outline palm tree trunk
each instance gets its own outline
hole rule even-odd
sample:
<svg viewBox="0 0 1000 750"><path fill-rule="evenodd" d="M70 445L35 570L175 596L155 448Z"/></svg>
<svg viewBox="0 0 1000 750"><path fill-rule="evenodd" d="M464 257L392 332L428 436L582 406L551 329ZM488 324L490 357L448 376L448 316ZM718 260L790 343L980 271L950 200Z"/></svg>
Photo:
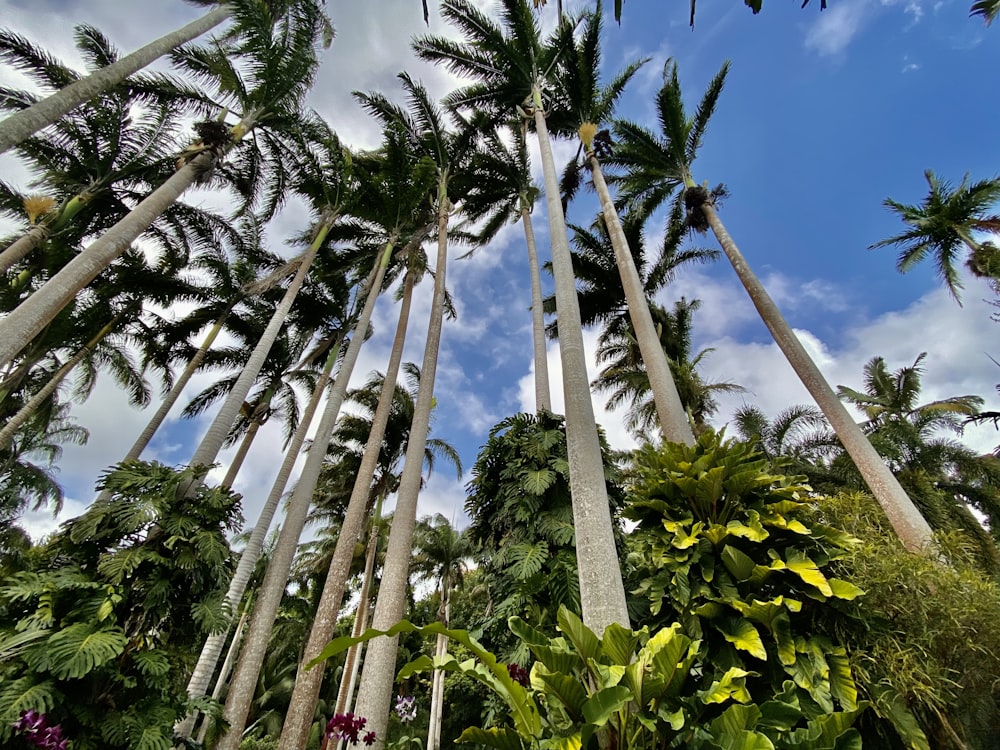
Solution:
<svg viewBox="0 0 1000 750"><path fill-rule="evenodd" d="M213 464L227 437L251 388L259 373L273 344L285 322L294 300L303 283L313 261L324 241L336 217L331 214L323 219L309 248L302 260L297 272L245 366L190 461L192 466Z"/></svg>
<svg viewBox="0 0 1000 750"><path fill-rule="evenodd" d="M701 205L703 213L762 319L789 362L824 414L886 514L892 526L906 548L913 552L926 552L934 541L931 528L846 409L790 327L771 297L751 270L710 203L706 202ZM692 180L688 187L696 187Z"/></svg>
<svg viewBox="0 0 1000 750"><path fill-rule="evenodd" d="M234 482L250 448L262 424L260 420L253 419L241 442L238 450L231 462L228 468L225 476L220 484L220 488L231 489Z"/></svg>
<svg viewBox="0 0 1000 750"><path fill-rule="evenodd" d="M694 435L679 395L649 310L649 306L639 274L596 155L588 149L587 158L595 186L600 200L605 223L615 254L616 264L620 273L630 317L652 392L663 437L667 441L691 445L695 443Z"/></svg>
<svg viewBox="0 0 1000 750"><path fill-rule="evenodd" d="M532 326L534 355L536 411L551 411L551 401L544 324L544 317L540 276L536 244L528 206L522 203L520 211L525 234L529 263L532 306Z"/></svg>
<svg viewBox="0 0 1000 750"><path fill-rule="evenodd" d="M12 442L18 430L31 416L56 390L62 382L76 366L86 358L97 345L119 325L126 315L130 313L137 304L133 303L120 312L82 347L64 364L58 370L40 390L15 414L11 417L0 431L0 450L8 448Z"/></svg>
<svg viewBox="0 0 1000 750"><path fill-rule="evenodd" d="M204 151L179 169L116 224L76 256L37 291L0 321L0 367L8 362L57 315L59 311L87 285L128 249L139 236L192 185L223 156ZM234 129L233 144L252 129L256 122L258 114L248 114Z"/></svg>
<svg viewBox="0 0 1000 750"><path fill-rule="evenodd" d="M263 547L264 541L291 473L329 380L340 351L339 344L330 353L297 428L287 449L281 466L238 564L226 596L226 602L230 608L235 607L242 599ZM205 694L226 638L226 632L221 632L207 637L187 687L188 696L195 699ZM189 738L198 716L193 712L175 727L175 734ZM291 546L296 546L301 530L301 525ZM286 520L285 527L291 522Z"/></svg>
<svg viewBox="0 0 1000 750"><path fill-rule="evenodd" d="M49 227L44 223L38 223L0 253L0 273L4 273L20 260L26 256L46 240L49 234Z"/></svg>
<svg viewBox="0 0 1000 750"><path fill-rule="evenodd" d="M404 289L394 341L369 435L326 578L317 610L299 668L281 736L279 749L303 747L308 735L322 683L324 668L320 665L310 669L305 668L323 649L332 637L342 603L356 541L362 533L369 502L372 483L392 405L402 356L412 299L414 272L409 270L404 281ZM421 372L421 385L425 377Z"/></svg>
<svg viewBox="0 0 1000 750"><path fill-rule="evenodd" d="M238 750L275 617L287 583L289 573L333 430L359 352L369 326L376 299L379 293L394 243L390 241L375 265L367 287L367 298L315 435L300 478L289 502L284 523L260 590L245 643L233 677L223 715L230 728L216 746L217 750Z"/></svg>
<svg viewBox="0 0 1000 750"><path fill-rule="evenodd" d="M369 600L380 532L382 499L380 497L371 516L371 526L366 553L364 572L352 636L357 637L366 629L370 608ZM354 691L360 664L360 656L364 643L357 643L350 647L347 653L335 710L335 714L343 714L348 710Z"/></svg>
<svg viewBox="0 0 1000 750"><path fill-rule="evenodd" d="M629 620L605 482L603 460L591 398L575 279L553 156L542 105L540 89L534 89L534 117L543 166L557 310L557 320L564 392L567 442L583 620L585 624L598 634L613 622L629 628Z"/></svg>
<svg viewBox="0 0 1000 750"><path fill-rule="evenodd" d="M426 750L439 750L440 746L443 714L444 684L445 672L439 668L433 672L428 735ZM450 584L446 570L441 579L440 591L442 599L441 616L441 622L447 628L450 623ZM440 661L446 656L448 640L446 636L439 634L436 639L435 660Z"/></svg>
<svg viewBox="0 0 1000 750"><path fill-rule="evenodd" d="M237 654L249 614L249 607L245 606L243 611L234 631L230 645L215 683L211 696L215 700L219 699L226 684ZM203 748L206 734L210 724L210 719L206 716L199 730L197 741Z"/></svg>
<svg viewBox="0 0 1000 750"><path fill-rule="evenodd" d="M232 310L230 305L223 312L212 326L199 348L177 380L144 429L123 459L123 461L137 460L145 449L180 396L187 384L198 368L220 332L226 319Z"/></svg>
<svg viewBox="0 0 1000 750"><path fill-rule="evenodd" d="M427 437L434 396L433 394L443 321L447 259L447 230L451 204L446 193L446 184L441 184L438 193L438 244L431 311L421 369L420 381L390 533L379 592L373 619L373 628L386 630L402 618L406 607L406 594L412 545ZM381 750L384 746L393 689L398 638L379 637L369 643L359 685L356 713L367 718L368 728L376 733L375 750ZM293 750L297 746L284 744L284 734L278 750Z"/></svg>
<svg viewBox="0 0 1000 750"><path fill-rule="evenodd" d="M121 83L129 76L176 48L202 35L221 23L229 17L231 10L226 4L190 23L150 43L121 59L69 85L27 108L9 116L0 123L0 154L25 140L39 130L51 124L78 106Z"/></svg>

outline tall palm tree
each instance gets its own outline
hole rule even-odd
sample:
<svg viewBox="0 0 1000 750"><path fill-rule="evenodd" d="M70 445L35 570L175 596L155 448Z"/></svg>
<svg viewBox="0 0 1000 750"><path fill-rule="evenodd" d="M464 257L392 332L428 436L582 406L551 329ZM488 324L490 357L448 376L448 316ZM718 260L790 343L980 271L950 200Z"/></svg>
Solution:
<svg viewBox="0 0 1000 750"><path fill-rule="evenodd" d="M141 87L149 82L141 79L128 82L127 78L161 57L215 28L235 13L241 14L249 3L230 0L192 22L159 38L121 59L108 60L105 64L85 77L69 71L61 77L47 82L49 88L56 88L56 92L24 108L0 122L0 154L24 141L38 131L54 123L63 115L108 90L121 85ZM25 39L8 31L0 35L0 59L20 66L28 56L42 59L49 57L41 50L37 50Z"/></svg>
<svg viewBox="0 0 1000 750"><path fill-rule="evenodd" d="M240 19L241 37L233 49L219 47L210 51L193 49L185 50L181 56L187 68L203 78L221 80L220 89L243 114L232 127L219 120L203 122L196 126L200 139L181 154L176 172L140 203L131 212L71 260L41 288L0 322L0 365L5 364L48 324L58 311L128 247L144 230L191 186L206 179L229 152L242 145L241 156L258 182L262 173L271 173L271 185L250 184L251 192L264 189L265 211L273 211L282 197L273 180L282 185L280 157L285 154L279 136L259 131L252 140L245 137L258 128L288 131L299 123L301 103L317 68L316 45L323 30L323 14L312 0L296 0L277 21L265 3L248 3ZM265 155L270 157L272 170L261 170L256 161Z"/></svg>
<svg viewBox="0 0 1000 750"><path fill-rule="evenodd" d="M472 187L463 199L463 211L470 222L484 222L477 236L477 243L487 244L511 217L519 217L524 230L528 258L530 283L535 383L535 405L537 411L551 411L551 401L545 337L544 312L538 257L531 215L540 191L532 182L528 158L525 127L520 122L510 129L513 143L508 147L499 128L485 127L472 166L477 176Z"/></svg>
<svg viewBox="0 0 1000 750"><path fill-rule="evenodd" d="M652 208L653 191L665 198L669 193L665 187L682 188L678 200L684 200L689 226L698 231L712 230L763 321L793 368L831 424L906 547L914 551L926 550L933 540L930 527L854 421L801 343L762 284L750 268L716 213L713 194L693 180L691 168L724 84L728 68L727 62L713 79L692 117L688 117L683 104L676 63L665 72L664 82L657 96L657 113L662 132L661 137L634 123L620 122L615 124L617 146L614 161L628 170L621 182L625 202L645 203L647 209Z"/></svg>
<svg viewBox="0 0 1000 750"><path fill-rule="evenodd" d="M446 0L442 3L443 15L464 34L461 42L435 37L419 37L413 45L421 58L444 63L451 71L476 82L451 94L446 101L452 106L462 108L479 107L503 122L516 112L533 122L541 153L552 252L570 464L576 526L584 622L598 633L611 623L629 624L623 581L615 572L620 570L604 479L599 439L590 393L572 262L545 111L560 102L545 99L543 91L560 89L554 79L561 56L571 55L572 33L564 32L543 43L535 16L525 0L502 0L499 23L466 0Z"/></svg>
<svg viewBox="0 0 1000 750"><path fill-rule="evenodd" d="M386 629L402 618L405 612L410 559L421 481L423 458L434 400L434 386L445 308L449 218L456 207L452 197L462 195L466 187L468 161L471 157L475 132L468 122L453 113L452 119L458 129L450 131L440 110L430 99L425 89L404 73L399 76L407 96L409 110L404 110L380 95L361 95L362 102L369 111L388 125L403 128L418 151L436 166L437 251L434 272L434 288L421 372L421 379L390 534L378 599L373 616L373 628ZM359 682L357 711L367 717L379 743L383 743L391 706L394 667L397 653L397 638L378 638L370 643ZM295 746L287 743L283 732L281 748L289 750Z"/></svg>
<svg viewBox="0 0 1000 750"><path fill-rule="evenodd" d="M420 520L415 530L413 571L423 578L437 581L439 596L438 619L445 627L450 627L451 593L454 588L461 586L468 559L472 553L472 545L469 536L454 528L444 515L437 514L433 517ZM437 670L433 673L428 738L425 746L427 750L440 750L445 671ZM435 659L443 659L447 654L448 638L440 634L436 640Z"/></svg>
<svg viewBox="0 0 1000 750"><path fill-rule="evenodd" d="M718 405L715 396L722 393L742 393L746 390L737 384L725 382L704 382L696 368L713 349L706 349L694 354L691 343L693 313L699 306L701 301L680 298L671 312L657 305L650 305L650 312L656 326L661 349L668 361L681 403L697 435L708 429L708 419L717 411ZM598 391L610 392L607 404L609 410L627 404L626 427L641 437L656 426L656 414L648 377L637 341L632 328L618 329L609 327L600 336L596 355L597 363L605 365L592 384Z"/></svg>
<svg viewBox="0 0 1000 750"><path fill-rule="evenodd" d="M403 239L409 241L404 253L413 252L426 237L426 229L414 215L418 203L422 206L427 194L427 181L409 160L401 159L388 142L385 154L384 169L373 178L359 177L364 196L355 203L354 209L370 220L374 210L364 205L382 199L383 232L372 232L384 243L362 293L365 302L315 435L297 486L291 498L282 531L258 598L245 646L234 673L231 692L223 713L230 729L220 742L219 748L236 750L249 712L248 700L267 649L268 637L286 585L297 545L323 464L323 460L363 341L369 326L374 305L396 244ZM364 169L373 168L369 162Z"/></svg>
<svg viewBox="0 0 1000 750"><path fill-rule="evenodd" d="M907 205L888 198L882 204L898 215L909 228L906 232L873 244L871 249L889 246L898 247L897 269L903 274L931 255L939 275L955 299L960 302L961 282L955 265L958 255L964 248L968 253L967 266L975 275L991 279L996 287L1000 282L1000 250L990 242L980 242L973 235L977 232L1000 232L1000 213L990 213L1000 202L1000 177L970 183L967 174L957 187L940 180L930 169L924 172L929 192L920 205Z"/></svg>

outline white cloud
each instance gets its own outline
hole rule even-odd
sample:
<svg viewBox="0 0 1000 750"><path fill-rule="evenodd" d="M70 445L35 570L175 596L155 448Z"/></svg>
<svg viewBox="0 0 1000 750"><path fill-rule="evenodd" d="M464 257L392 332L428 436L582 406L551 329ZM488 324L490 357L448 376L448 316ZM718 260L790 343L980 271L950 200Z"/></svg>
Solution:
<svg viewBox="0 0 1000 750"><path fill-rule="evenodd" d="M835 4L826 10L814 21L806 35L805 44L806 48L822 56L838 54L844 50L859 31L867 13L867 7L864 0L845 0L845 2Z"/></svg>

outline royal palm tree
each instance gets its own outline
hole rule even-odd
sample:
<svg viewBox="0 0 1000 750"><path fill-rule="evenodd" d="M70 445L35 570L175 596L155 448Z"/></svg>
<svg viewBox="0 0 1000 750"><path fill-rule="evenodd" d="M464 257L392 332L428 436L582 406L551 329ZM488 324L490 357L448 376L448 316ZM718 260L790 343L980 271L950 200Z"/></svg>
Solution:
<svg viewBox="0 0 1000 750"><path fill-rule="evenodd" d="M248 699L267 649L268 637L286 585L300 534L304 526L315 487L321 473L325 454L363 341L370 323L372 312L396 244L408 240L404 255L414 250L426 236L426 225L413 224L416 201L422 206L427 194L427 183L411 162L398 158L393 148L386 148L384 168L373 177L359 177L359 185L374 188L362 190L353 208L369 221L374 211L371 202L382 199L383 232L372 231L385 246L378 251L375 264L360 295L365 301L341 367L329 397L296 488L292 496L276 549L260 592L246 641L232 680L233 689L225 706L224 717L231 728L220 742L219 748L237 749L249 709ZM371 169L374 165L368 162L363 169Z"/></svg>
<svg viewBox="0 0 1000 750"><path fill-rule="evenodd" d="M456 208L453 198L462 195L468 184L468 163L473 151L475 130L458 114L451 115L457 130L448 130L444 115L430 99L425 89L404 73L399 76L408 99L408 111L377 94L359 95L365 108L391 127L402 127L419 153L436 167L437 252L434 273L434 288L421 372L421 379L390 534L378 599L373 616L373 628L387 629L404 616L414 527L416 522L418 496L422 485L422 466L434 399L434 386L445 308L449 218ZM357 711L367 717L378 743L383 743L391 706L394 666L397 653L397 638L379 638L370 643L359 682ZM281 743L282 750L289 750L297 745L286 744L286 735L283 731Z"/></svg>
<svg viewBox="0 0 1000 750"><path fill-rule="evenodd" d="M526 0L502 0L499 23L466 0L444 0L442 14L463 33L463 41L421 36L413 43L420 58L441 62L457 74L476 82L451 94L446 101L455 108L481 108L499 121L506 121L516 112L533 122L541 153L552 253L571 474L585 624L600 633L613 621L626 626L629 622L623 582L615 572L620 569L605 485L598 434L590 392L572 262L545 111L560 102L546 99L543 92L560 89L555 78L561 57L571 55L572 34L565 31L542 43L538 24Z"/></svg>
<svg viewBox="0 0 1000 750"><path fill-rule="evenodd" d="M893 246L898 248L897 269L903 274L931 255L937 272L956 301L960 301L961 283L956 265L960 253L964 250L968 252L967 266L974 275L990 279L995 286L1000 283L1000 250L990 242L980 242L975 237L976 232L1000 232L1000 214L992 213L1000 202L1000 178L970 182L967 175L957 187L938 179L932 171L926 170L925 175L929 192L920 205L907 205L888 198L882 204L898 215L909 228L906 232L873 244L870 249Z"/></svg>
<svg viewBox="0 0 1000 750"><path fill-rule="evenodd" d="M716 213L713 194L695 182L691 168L723 87L728 68L727 62L713 79L692 117L688 117L683 103L676 64L668 67L656 101L658 118L662 132L660 136L634 123L618 122L615 126L617 144L614 161L628 170L621 182L623 198L627 203L644 204L647 210L654 208L652 191L666 197L665 185L683 188L679 198L686 207L689 227L697 231L712 230L762 319L790 364L827 418L906 547L914 551L926 550L933 540L930 527L844 407L762 284L750 268Z"/></svg>
<svg viewBox="0 0 1000 750"><path fill-rule="evenodd" d="M415 530L412 570L423 579L436 581L439 594L438 621L446 627L450 627L451 593L453 589L462 585L467 563L472 553L472 545L468 536L453 527L443 515L437 514L432 517L420 520ZM440 750L445 671L437 670L433 673L428 737L425 747L429 750ZM435 660L443 659L447 654L448 637L438 635L435 647Z"/></svg>
<svg viewBox="0 0 1000 750"><path fill-rule="evenodd" d="M485 127L472 166L476 176L473 186L463 199L463 210L470 223L484 222L477 235L477 242L484 245L493 239L507 221L519 218L524 229L528 260L530 284L534 362L535 402L536 411L551 411L551 401L545 337L544 306L541 287L540 270L531 214L540 192L532 181L526 143L526 129L521 121L509 130L514 143L507 145L500 129Z"/></svg>
<svg viewBox="0 0 1000 750"><path fill-rule="evenodd" d="M180 155L176 172L116 224L76 256L35 293L0 322L0 365L9 362L70 300L116 258L192 185L206 181L228 153L240 147L241 168L249 168L248 193L263 194L264 212L273 211L283 195L280 157L285 154L278 131L298 129L302 101L318 66L315 47L324 29L322 12L312 0L296 0L277 21L266 3L248 3L240 19L240 38L232 48L217 47L211 50L187 49L180 56L186 67L200 77L218 81L221 92L243 113L236 124L229 127L221 118L196 125L200 138ZM271 169L263 169L257 161L267 155ZM269 175L270 183L261 186L262 175ZM245 137L260 128L252 140Z"/></svg>
<svg viewBox="0 0 1000 750"><path fill-rule="evenodd" d="M230 0L196 20L157 39L123 58L108 57L88 75L82 76L70 70L51 76L44 83L45 87L57 90L39 101L34 97L24 103L24 108L0 122L0 153L7 151L79 106L116 87L123 86L136 91L147 90L161 82L150 77L137 76L127 81L128 77L165 55L211 30L233 15L243 16L253 3ZM5 30L0 36L0 59L23 69L33 67L34 61L51 59L44 51L34 47L27 39ZM78 38L88 34L88 26L77 29Z"/></svg>

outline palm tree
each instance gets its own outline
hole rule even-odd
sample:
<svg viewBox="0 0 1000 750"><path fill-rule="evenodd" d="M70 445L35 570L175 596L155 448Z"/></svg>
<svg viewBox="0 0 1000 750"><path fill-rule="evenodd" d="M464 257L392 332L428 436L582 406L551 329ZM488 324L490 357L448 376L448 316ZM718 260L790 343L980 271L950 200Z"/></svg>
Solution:
<svg viewBox="0 0 1000 750"><path fill-rule="evenodd" d="M634 123L620 122L615 125L617 147L614 160L629 171L621 181L623 200L635 204L644 203L647 209L654 208L653 191L666 198L666 186L683 187L679 198L687 209L688 225L698 231L712 230L762 319L791 365L831 424L906 547L913 551L926 550L933 540L930 527L846 410L734 243L715 211L713 194L696 183L690 170L723 87L728 67L727 62L713 79L692 117L687 116L682 99L676 63L665 72L664 83L657 96L657 112L662 131L661 137Z"/></svg>
<svg viewBox="0 0 1000 750"><path fill-rule="evenodd" d="M324 458L355 363L370 323L372 312L395 246L402 239L410 240L403 254L414 251L426 236L426 229L414 215L418 204L422 206L426 196L427 182L408 160L398 158L391 141L385 150L384 169L373 177L359 177L364 197L355 202L354 209L370 217L375 211L369 204L379 199L383 201L381 214L385 221L383 233L373 232L385 242L362 292L365 301L348 348L323 414L297 486L289 503L284 525L256 605L244 648L234 673L230 697L225 706L224 717L230 728L218 747L236 750L249 712L249 699L267 649L268 637L286 585L297 545L322 468Z"/></svg>
<svg viewBox="0 0 1000 750"><path fill-rule="evenodd" d="M279 136L260 132L252 140L245 137L258 127L289 130L300 122L300 105L316 71L317 59L314 47L323 29L322 13L312 0L297 0L276 23L265 3L249 3L240 19L241 37L235 49L184 50L182 58L187 67L203 78L222 79L221 88L244 113L232 127L219 120L196 124L200 140L182 153L176 172L116 224L75 257L35 293L0 322L0 365L5 364L51 321L58 311L117 257L192 185L209 178L216 165L234 148L243 145L243 159L251 166L263 153L271 157L271 179L281 186L279 155L284 155ZM266 186L250 184L250 193L264 188L265 213L273 210L282 196L273 183ZM258 163L249 173L259 177L264 172Z"/></svg>
<svg viewBox="0 0 1000 750"><path fill-rule="evenodd" d="M971 7L970 11L970 15L978 15L982 17L987 26L991 25L1000 13L1000 2L997 0L976 0Z"/></svg>
<svg viewBox="0 0 1000 750"><path fill-rule="evenodd" d="M512 146L507 145L500 130L483 125L484 130L472 166L476 176L472 187L463 199L463 211L469 222L485 222L477 234L476 242L484 245L493 239L505 223L512 217L520 218L524 231L528 257L530 283L535 383L535 399L536 411L551 411L551 402L545 338L544 311L538 257L531 216L540 191L532 182L527 152L526 129L521 122L511 128Z"/></svg>
<svg viewBox="0 0 1000 750"><path fill-rule="evenodd" d="M724 382L704 382L696 368L713 349L705 349L695 354L691 347L691 324L693 313L700 305L700 300L688 301L682 297L671 312L657 305L650 305L650 313L655 324L661 349L668 362L682 407L689 416L695 433L699 435L708 428L708 420L717 410L716 394L746 392L739 384ZM649 380L634 332L629 325L625 329L609 327L601 334L596 355L597 363L605 365L592 384L599 391L610 392L607 404L608 410L627 404L626 427L641 437L655 427L657 415L651 393Z"/></svg>
<svg viewBox="0 0 1000 750"><path fill-rule="evenodd" d="M472 546L468 536L454 528L443 515L437 514L433 517L420 520L415 530L412 570L424 579L437 580L439 595L438 620L446 627L450 627L450 597L453 589L462 585L466 563L472 552ZM433 673L428 740L425 746L427 750L439 750L440 746L444 691L445 671L437 670ZM439 635L436 642L435 660L443 659L447 654L447 637Z"/></svg>
<svg viewBox="0 0 1000 750"><path fill-rule="evenodd" d="M442 113L430 99L425 89L405 74L399 74L410 106L408 112L379 95L360 95L364 107L389 126L403 128L418 152L432 161L436 168L437 254L434 272L434 288L421 372L421 379L390 534L378 599L373 616L373 628L386 629L402 618L405 613L409 568L424 454L434 400L434 387L445 305L449 218L456 207L451 197L463 194L468 173L466 169L473 150L474 129L458 115L452 115L458 131L448 131ZM397 653L397 639L379 638L370 643L359 683L357 712L367 717L379 743L383 743L391 706L394 667ZM284 732L281 748L289 750L297 745L287 744Z"/></svg>
<svg viewBox="0 0 1000 750"><path fill-rule="evenodd" d="M974 232L1000 232L1000 214L989 213L1000 201L1000 177L970 183L967 174L957 187L938 179L931 170L924 172L928 187L928 194L919 206L904 204L888 198L882 204L898 215L909 228L906 232L873 244L870 249L891 246L899 248L897 268L903 274L931 255L938 273L955 299L960 302L961 283L955 264L959 253L964 249L968 251L967 267L977 276L991 279L995 287L1000 281L1000 250L991 243L976 241Z"/></svg>
<svg viewBox="0 0 1000 750"><path fill-rule="evenodd" d="M140 89L150 82L138 76L127 82L128 77L163 56L211 30L233 15L242 15L251 3L234 2L230 0L196 20L159 38L121 59L111 59L88 75L82 77L70 71L45 83L58 91L41 100L27 103L23 109L0 122L0 154L24 141L38 131L52 124L75 108L111 89L123 85ZM21 68L27 58L44 59L50 58L44 51L34 48L29 41L6 30L0 36L0 58Z"/></svg>
<svg viewBox="0 0 1000 750"><path fill-rule="evenodd" d="M444 0L443 15L464 34L465 42L456 42L445 38L421 37L413 45L422 59L442 62L457 74L477 82L455 92L446 99L452 107L480 107L502 122L517 111L534 123L542 158L555 287L571 473L585 624L600 633L613 621L626 626L629 620L618 560L604 479L599 440L590 392L571 256L546 118L546 108L559 102L545 101L542 91L559 88L554 79L561 56L571 54L572 33L565 31L543 44L535 17L525 0L503 0L499 24L465 0Z"/></svg>

